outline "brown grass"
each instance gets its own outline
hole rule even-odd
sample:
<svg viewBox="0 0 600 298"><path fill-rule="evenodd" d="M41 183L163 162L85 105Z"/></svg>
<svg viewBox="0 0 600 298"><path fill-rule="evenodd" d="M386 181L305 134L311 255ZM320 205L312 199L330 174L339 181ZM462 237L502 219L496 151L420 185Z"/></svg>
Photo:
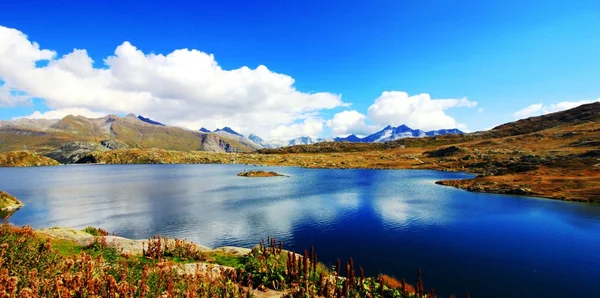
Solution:
<svg viewBox="0 0 600 298"><path fill-rule="evenodd" d="M59 163L52 159L39 155L36 153L28 151L14 151L8 152L0 153L0 167L15 167L38 166L52 166L59 165Z"/></svg>
<svg viewBox="0 0 600 298"><path fill-rule="evenodd" d="M16 198L8 193L4 191L0 191L0 211L4 211L6 209L17 209L24 205L23 204L22 202L21 202Z"/></svg>

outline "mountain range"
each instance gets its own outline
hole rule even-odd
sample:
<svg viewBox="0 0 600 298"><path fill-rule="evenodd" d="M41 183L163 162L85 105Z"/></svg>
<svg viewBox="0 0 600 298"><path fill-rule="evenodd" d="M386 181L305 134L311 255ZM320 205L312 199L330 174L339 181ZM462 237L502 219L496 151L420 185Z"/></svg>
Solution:
<svg viewBox="0 0 600 298"><path fill-rule="evenodd" d="M314 138L306 136L294 138L290 140L276 139L266 140L254 134L245 136L228 126L211 131L205 128L201 128L197 131L166 125L162 123L139 115L129 114L124 117L109 115L99 118L91 118L69 115L61 119L50 120L46 119L31 119L23 118L6 121L0 121L0 152L6 151L19 150L26 148L55 156L61 155L65 152L75 152L97 150L108 150L118 148L154 148L185 151L238 152L250 152L264 148L277 148L289 146L304 145L336 141L369 143L374 142L383 142L408 137L419 137L448 134L462 134L458 129L431 131L427 132L412 129L404 125L397 127L386 126L383 130L362 138L353 135L343 138ZM71 157L66 157L62 160L70 160Z"/></svg>
<svg viewBox="0 0 600 298"><path fill-rule="evenodd" d="M140 115L138 115L137 118L142 121L150 124L162 126L166 126L166 125L159 122L153 120L149 118L146 118Z"/></svg>
<svg viewBox="0 0 600 298"><path fill-rule="evenodd" d="M331 142L336 140L329 138L314 138L307 136L299 137L289 140L276 139L272 139L267 141L251 133L248 138L265 148L277 148L289 146L304 145L309 145L318 143L323 142Z"/></svg>
<svg viewBox="0 0 600 298"><path fill-rule="evenodd" d="M346 137L330 138L314 138L307 136L299 137L289 140L276 139L266 140L255 134L250 134L247 139L259 145L263 148L277 148L289 146L304 145L309 145L324 142L342 142L365 143L377 143L391 141L409 137L414 138L453 134L464 134L458 129L443 129L439 130L425 131L418 129L413 129L405 125L394 127L388 126L379 131L365 137L361 138L353 134ZM215 130L216 133L226 134L244 138L242 134L236 132L229 127ZM209 131L201 127L201 131Z"/></svg>
<svg viewBox="0 0 600 298"><path fill-rule="evenodd" d="M413 129L405 125L394 127L388 125L384 129L362 138L360 138L353 134L343 138L335 138L334 140L339 142L341 141L359 143L357 142L370 143L391 141L409 137L416 138L441 135L454 134L463 134L463 132L458 129L445 129L429 131L425 131L418 129Z"/></svg>
<svg viewBox="0 0 600 298"><path fill-rule="evenodd" d="M25 148L45 153L57 150L66 145L73 142L87 143L83 147L94 147L104 141L112 141L117 142L128 148L156 148L185 151L196 150L218 152L250 152L262 147L249 140L227 133L205 133L172 126L165 126L160 123L143 117L139 118L132 113L124 117L113 115L92 119L81 116L69 115L61 119L50 120L46 119L18 119L7 121L0 121L0 152L25 149Z"/></svg>

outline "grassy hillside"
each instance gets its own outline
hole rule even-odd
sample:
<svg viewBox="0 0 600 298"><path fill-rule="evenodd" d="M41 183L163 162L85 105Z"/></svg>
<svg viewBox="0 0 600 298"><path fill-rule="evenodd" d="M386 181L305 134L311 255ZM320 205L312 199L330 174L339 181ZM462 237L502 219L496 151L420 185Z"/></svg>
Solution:
<svg viewBox="0 0 600 298"><path fill-rule="evenodd" d="M0 167L16 167L39 166L52 166L59 165L58 162L50 158L39 155L33 152L27 151L14 151L8 152L0 153Z"/></svg>
<svg viewBox="0 0 600 298"><path fill-rule="evenodd" d="M278 157L281 165L298 165L307 167L348 168L393 168L430 169L473 172L481 175L473 179L454 181L443 181L439 183L473 191L528 195L564 200L591 202L600 202L600 103L593 103L565 111L517 121L499 126L491 130L463 135L451 135L426 138L409 138L380 144L328 143L259 150L262 155Z"/></svg>
<svg viewBox="0 0 600 298"><path fill-rule="evenodd" d="M256 150L256 144L236 138L211 133L207 134L193 131L177 127L153 125L142 121L131 115L124 117L112 115L95 119L69 115L55 122L34 119L5 121L0 126L0 152L28 149L44 154L57 150L63 145L76 141L98 143L104 140L116 140L134 148L155 148L184 151L197 150L216 152L247 152Z"/></svg>
<svg viewBox="0 0 600 298"><path fill-rule="evenodd" d="M222 153L244 146L214 134L203 134L181 130L164 130L159 126L148 126L140 127L116 118L111 126L117 139L134 140L132 147L160 146L178 150L130 149L91 152L80 162L99 163L238 163L265 165L298 166L310 168L364 168L387 169L428 169L469 172L479 174L476 178L457 181L442 181L438 183L474 191L527 195L564 200L591 202L600 202L600 130L600 102L557 113L521 120L496 127L492 130L462 135L452 135L423 138L410 138L384 143L367 144L363 143L342 143L334 142L295 146L276 149L263 149L255 153L224 154L200 152L194 150L208 150L207 146L220 148ZM201 141L197 143L189 141L188 134L196 134ZM101 131L97 124L91 131ZM74 123L69 126L87 125ZM93 133L87 137L93 139Z"/></svg>

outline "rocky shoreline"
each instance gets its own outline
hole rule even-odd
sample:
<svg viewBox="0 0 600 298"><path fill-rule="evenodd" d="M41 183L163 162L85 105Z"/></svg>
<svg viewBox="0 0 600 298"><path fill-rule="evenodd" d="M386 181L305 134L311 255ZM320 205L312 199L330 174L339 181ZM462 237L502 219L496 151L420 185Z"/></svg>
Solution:
<svg viewBox="0 0 600 298"><path fill-rule="evenodd" d="M476 174L477 178L435 182L440 185L451 186L474 192L520 195L568 201L600 203L600 167L597 156L584 152L576 155L569 152L549 155L523 151L492 149L486 151L476 148L450 146L432 150L421 148L399 148L380 151L344 152L328 153L275 153L271 154L251 153L214 153L197 151L187 152L156 149L123 149L94 151L81 159L94 164L241 164L261 166L295 166L304 168L325 169L413 169L461 172ZM248 175L244 177L264 177L261 175ZM253 173L262 171L249 171Z"/></svg>
<svg viewBox="0 0 600 298"><path fill-rule="evenodd" d="M61 227L53 227L51 228L39 229L35 232L41 236L47 238L64 240L73 242L81 246L86 246L91 244L96 238L104 238L107 243L119 249L122 254L135 255L142 255L143 251L148 248L148 244L150 240L146 239L140 240L126 238L112 235L102 236L95 236L85 232L85 231ZM245 248L228 246L215 248L209 248L209 247L193 243L194 247L199 251L204 253L213 252L222 252L234 255L243 256L248 254L252 250L249 248ZM175 239L162 239L162 241L175 242Z"/></svg>
<svg viewBox="0 0 600 298"><path fill-rule="evenodd" d="M8 193L4 191L0 191L0 211L7 212L12 212L17 210L21 208L24 204L16 198Z"/></svg>
<svg viewBox="0 0 600 298"><path fill-rule="evenodd" d="M476 178L453 181L437 181L438 184L457 187L468 191L531 196L570 201L600 203L600 148L600 102L577 107L569 110L507 123L489 130L457 135L448 135L419 138L406 138L380 143L323 142L314 144L268 149L261 149L251 153L233 153L231 149L221 153L201 151L166 150L154 143L143 146L134 146L125 139L121 141L74 141L36 149L37 154L32 151L17 151L0 153L0 167L59 165L57 160L63 163L124 164L241 164L271 166L294 166L306 168L347 169L423 169L472 173L477 174ZM199 150L208 150L204 147L195 146ZM2 150L9 150L16 147L6 147Z"/></svg>
<svg viewBox="0 0 600 298"><path fill-rule="evenodd" d="M35 237L43 240L47 239L50 245L61 245L71 247L78 247L83 248L90 247L96 243L101 243L106 247L115 249L122 257L129 258L140 258L144 257L144 251L148 251L151 244L156 248L156 240L164 247L169 246L176 246L178 241L181 245L182 240L165 238L138 240L108 235L92 235L85 231L68 228L54 227L34 230ZM200 261L179 263L173 265L178 275L187 276L201 274L207 274L211 276L221 276L223 272L235 272L237 268L220 264L208 260L206 261ZM194 248L187 247L187 249L193 249L205 255L217 254L222 256L235 257L247 257L252 251L252 249L246 248L227 246L215 248L214 249L191 242L185 242ZM248 292L252 294L252 297L263 298L276 298L283 297L286 293L262 287L260 288L254 288L242 287ZM159 262L158 266L165 265L170 261L164 260ZM68 254L75 254L74 250Z"/></svg>

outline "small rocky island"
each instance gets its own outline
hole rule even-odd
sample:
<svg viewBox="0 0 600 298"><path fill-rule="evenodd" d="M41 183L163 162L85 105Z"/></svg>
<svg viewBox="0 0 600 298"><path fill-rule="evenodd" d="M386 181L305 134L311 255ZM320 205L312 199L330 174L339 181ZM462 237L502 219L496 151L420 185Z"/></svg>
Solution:
<svg viewBox="0 0 600 298"><path fill-rule="evenodd" d="M8 211L8 212L17 210L23 206L23 203L8 193L3 191L0 191L0 211Z"/></svg>
<svg viewBox="0 0 600 298"><path fill-rule="evenodd" d="M264 171L260 170L256 171L248 171L244 170L244 171L237 174L237 176L246 177L270 177L285 176L285 175L277 173L278 172L268 171Z"/></svg>

